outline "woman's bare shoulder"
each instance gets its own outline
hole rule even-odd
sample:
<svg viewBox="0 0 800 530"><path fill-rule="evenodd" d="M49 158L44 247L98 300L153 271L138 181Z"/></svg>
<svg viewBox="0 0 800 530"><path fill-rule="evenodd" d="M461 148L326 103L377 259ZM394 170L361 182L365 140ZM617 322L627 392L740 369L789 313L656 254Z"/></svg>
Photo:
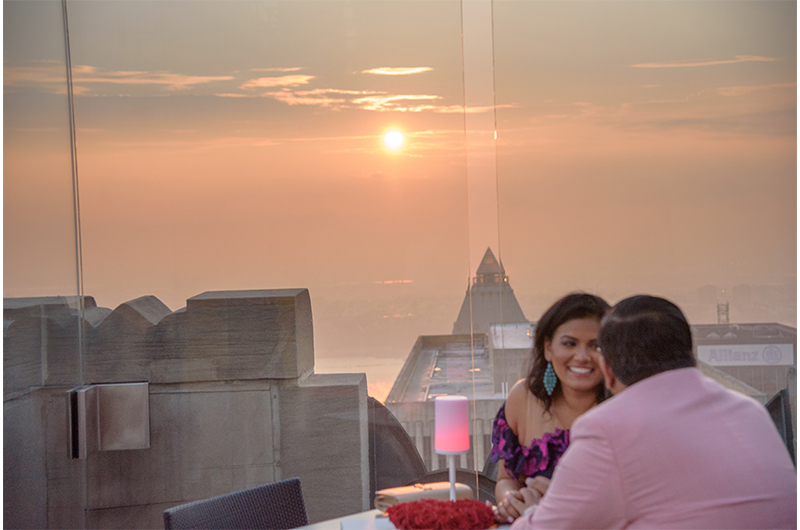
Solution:
<svg viewBox="0 0 800 530"><path fill-rule="evenodd" d="M526 385L526 379L520 379L513 385L509 393L508 399L509 401L516 400L523 400L526 398L529 391Z"/></svg>
<svg viewBox="0 0 800 530"><path fill-rule="evenodd" d="M514 428L517 422L521 420L526 414L529 391L525 384L525 380L519 380L511 389L507 398L505 408L506 418L510 425Z"/></svg>
<svg viewBox="0 0 800 530"><path fill-rule="evenodd" d="M544 404L532 394L526 385L524 380L519 380L512 388L506 402L506 417L509 425L519 437L520 441L529 442L528 437L540 437L545 427L545 415Z"/></svg>

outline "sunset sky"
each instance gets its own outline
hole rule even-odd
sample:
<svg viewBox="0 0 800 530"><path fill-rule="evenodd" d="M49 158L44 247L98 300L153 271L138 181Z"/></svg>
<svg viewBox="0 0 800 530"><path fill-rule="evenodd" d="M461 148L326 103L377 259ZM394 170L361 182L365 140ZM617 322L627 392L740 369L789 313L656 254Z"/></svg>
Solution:
<svg viewBox="0 0 800 530"><path fill-rule="evenodd" d="M495 69L479 72L479 80L494 82L494 105L470 107L470 116L498 130L480 150L468 146L463 97L476 82L463 73L461 2L455 1L68 1L79 177L85 292L106 308L151 293L176 311L192 296L208 290L307 287L311 290L318 355L347 355L347 348L404 358L418 334L450 334L470 275L488 245L501 257L526 316L534 321L555 297L582 288L616 300L638 292L660 293L688 306L690 319L712 322L715 308L693 307L692 293L707 283L727 290L739 284L796 287L796 3L787 1L496 1L491 4L493 47L481 45ZM69 143L59 2L4 2L4 296L71 294L74 290ZM486 163L497 200L467 184L468 165ZM795 326L796 308L765 317ZM383 140L390 130L403 133L403 145L393 150ZM492 219L477 218L467 201L477 197ZM403 332L370 323L389 316Z"/></svg>

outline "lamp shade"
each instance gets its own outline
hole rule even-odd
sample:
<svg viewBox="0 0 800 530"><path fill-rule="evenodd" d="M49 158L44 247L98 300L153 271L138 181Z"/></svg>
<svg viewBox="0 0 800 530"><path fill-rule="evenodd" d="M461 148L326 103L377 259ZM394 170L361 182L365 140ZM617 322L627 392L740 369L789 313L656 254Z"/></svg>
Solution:
<svg viewBox="0 0 800 530"><path fill-rule="evenodd" d="M468 451L470 447L469 428L468 399L464 396L440 396L435 399L435 438L434 443L436 452L440 454L456 454Z"/></svg>

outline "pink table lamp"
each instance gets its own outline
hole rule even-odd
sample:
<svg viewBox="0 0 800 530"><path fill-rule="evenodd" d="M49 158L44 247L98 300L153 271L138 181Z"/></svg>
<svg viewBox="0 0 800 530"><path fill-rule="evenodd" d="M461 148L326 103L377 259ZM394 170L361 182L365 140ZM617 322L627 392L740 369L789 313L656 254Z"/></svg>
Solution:
<svg viewBox="0 0 800 530"><path fill-rule="evenodd" d="M434 444L436 453L448 455L450 490L450 501L456 501L455 484L455 455L466 452L470 449L468 402L466 396L440 396L435 399L435 437Z"/></svg>

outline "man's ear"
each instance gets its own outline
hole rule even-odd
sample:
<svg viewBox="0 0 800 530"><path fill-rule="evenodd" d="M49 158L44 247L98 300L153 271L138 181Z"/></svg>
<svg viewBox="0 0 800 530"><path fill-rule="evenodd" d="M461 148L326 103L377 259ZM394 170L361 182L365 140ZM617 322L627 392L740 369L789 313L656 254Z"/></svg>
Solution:
<svg viewBox="0 0 800 530"><path fill-rule="evenodd" d="M598 358L598 363L599 367L604 379L606 388L614 393L617 386L617 381L610 367L606 361L602 354Z"/></svg>

